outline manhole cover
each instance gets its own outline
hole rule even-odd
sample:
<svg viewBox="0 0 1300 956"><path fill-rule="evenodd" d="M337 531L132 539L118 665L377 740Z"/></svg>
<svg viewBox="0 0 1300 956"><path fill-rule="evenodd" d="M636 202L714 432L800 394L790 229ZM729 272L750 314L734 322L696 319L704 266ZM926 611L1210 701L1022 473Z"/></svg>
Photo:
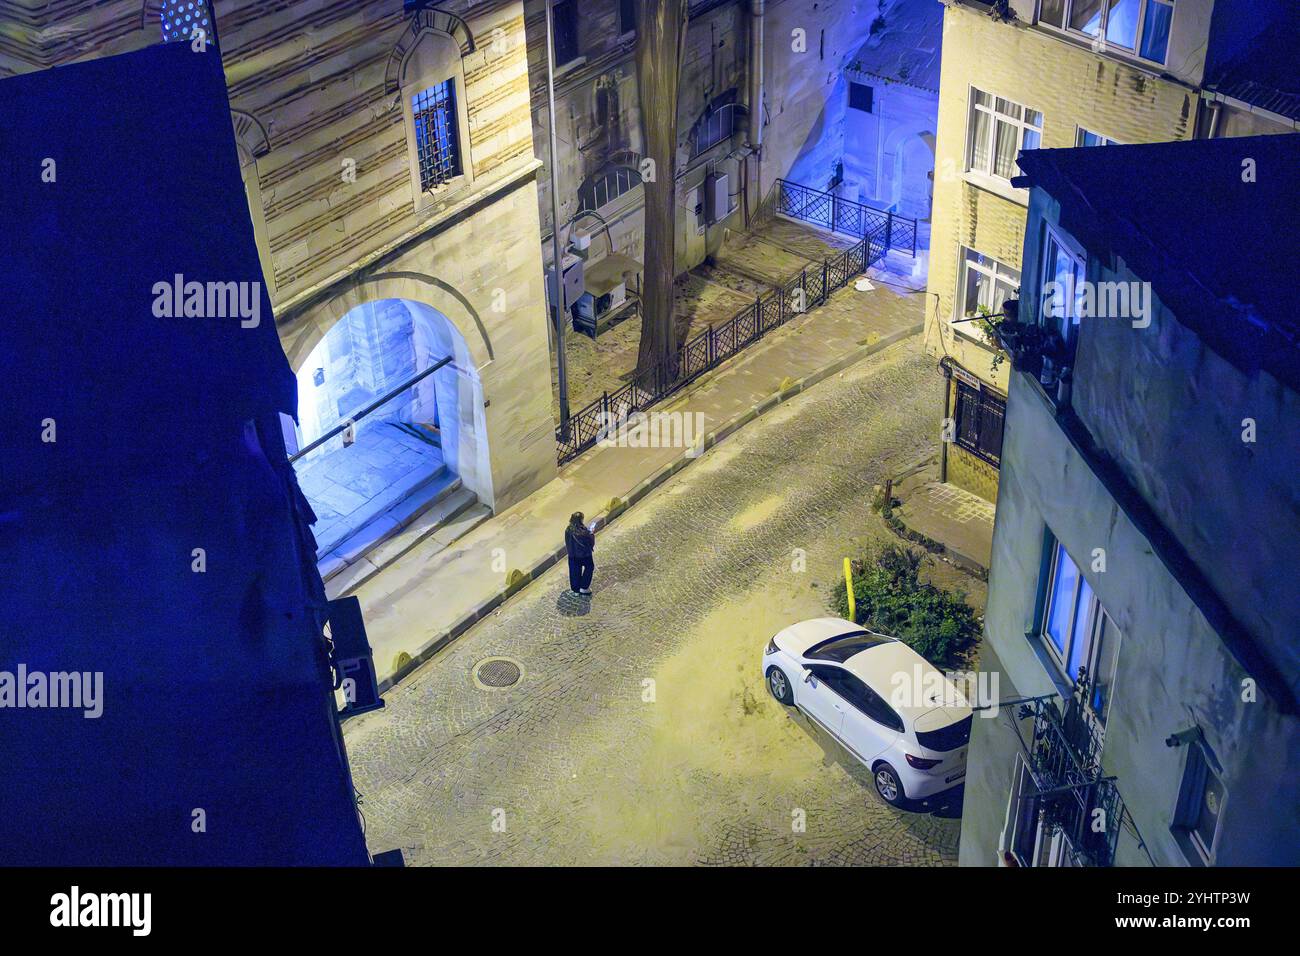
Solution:
<svg viewBox="0 0 1300 956"><path fill-rule="evenodd" d="M513 686L520 680L522 673L520 665L516 662L507 658L498 657L482 660L475 668L473 674L475 683L484 688L501 688Z"/></svg>

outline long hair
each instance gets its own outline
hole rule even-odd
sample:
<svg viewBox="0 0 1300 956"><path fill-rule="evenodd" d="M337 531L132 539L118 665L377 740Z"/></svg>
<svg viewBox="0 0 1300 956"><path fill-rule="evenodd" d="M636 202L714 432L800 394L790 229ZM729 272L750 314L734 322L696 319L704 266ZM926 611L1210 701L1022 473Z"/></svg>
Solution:
<svg viewBox="0 0 1300 956"><path fill-rule="evenodd" d="M569 527L575 531L581 532L586 530L585 517L582 512L575 512L570 516Z"/></svg>

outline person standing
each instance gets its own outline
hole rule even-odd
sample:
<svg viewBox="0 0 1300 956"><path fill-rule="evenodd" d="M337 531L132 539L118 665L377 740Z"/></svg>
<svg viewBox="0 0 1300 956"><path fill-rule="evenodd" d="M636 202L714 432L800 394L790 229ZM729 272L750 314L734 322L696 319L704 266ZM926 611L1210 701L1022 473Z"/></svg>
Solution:
<svg viewBox="0 0 1300 956"><path fill-rule="evenodd" d="M575 594L591 595L590 585L594 572L594 551L595 537L593 532L585 525L583 512L576 512L571 515L569 524L565 531L565 541L568 557L570 584L570 591Z"/></svg>

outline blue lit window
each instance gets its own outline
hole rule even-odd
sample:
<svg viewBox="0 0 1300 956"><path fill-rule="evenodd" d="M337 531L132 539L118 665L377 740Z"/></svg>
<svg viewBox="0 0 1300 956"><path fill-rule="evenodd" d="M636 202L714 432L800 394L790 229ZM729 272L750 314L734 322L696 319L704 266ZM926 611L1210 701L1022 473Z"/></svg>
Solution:
<svg viewBox="0 0 1300 956"><path fill-rule="evenodd" d="M1082 670L1089 686L1086 703L1097 722L1105 722L1118 668L1121 634L1075 563L1060 543L1053 540L1050 544L1051 551L1042 633L1050 650L1070 684L1076 683Z"/></svg>
<svg viewBox="0 0 1300 956"><path fill-rule="evenodd" d="M461 173L457 137L457 118L453 80L449 79L412 96L412 107L421 189L426 191L449 181Z"/></svg>
<svg viewBox="0 0 1300 956"><path fill-rule="evenodd" d="M1165 63L1175 0L1040 0L1038 18L1040 24L1085 35L1097 41L1104 40L1107 45L1123 49L1157 63Z"/></svg>
<svg viewBox="0 0 1300 956"><path fill-rule="evenodd" d="M1084 147L1116 145L1117 141L1111 138L1080 127L1077 129L1076 146Z"/></svg>
<svg viewBox="0 0 1300 956"><path fill-rule="evenodd" d="M1173 4L1167 0L1147 0L1140 55L1145 58L1161 63L1165 61L1173 12Z"/></svg>
<svg viewBox="0 0 1300 956"><path fill-rule="evenodd" d="M197 31L201 30L206 40L211 41L213 35L211 18L206 0L162 0L160 18L162 37L165 42L182 41L191 41Z"/></svg>
<svg viewBox="0 0 1300 956"><path fill-rule="evenodd" d="M1044 632L1061 658L1065 661L1073 630L1075 597L1078 590L1080 578L1078 568L1059 542L1055 549Z"/></svg>

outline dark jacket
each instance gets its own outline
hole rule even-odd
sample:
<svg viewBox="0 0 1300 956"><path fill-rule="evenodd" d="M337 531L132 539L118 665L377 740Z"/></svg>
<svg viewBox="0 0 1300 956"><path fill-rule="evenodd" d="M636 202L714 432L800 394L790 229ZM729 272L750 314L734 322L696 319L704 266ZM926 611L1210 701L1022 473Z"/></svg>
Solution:
<svg viewBox="0 0 1300 956"><path fill-rule="evenodd" d="M576 530L571 526L566 528L565 535L565 542L568 555L580 560L587 560L592 558L595 542L595 535L585 527Z"/></svg>

